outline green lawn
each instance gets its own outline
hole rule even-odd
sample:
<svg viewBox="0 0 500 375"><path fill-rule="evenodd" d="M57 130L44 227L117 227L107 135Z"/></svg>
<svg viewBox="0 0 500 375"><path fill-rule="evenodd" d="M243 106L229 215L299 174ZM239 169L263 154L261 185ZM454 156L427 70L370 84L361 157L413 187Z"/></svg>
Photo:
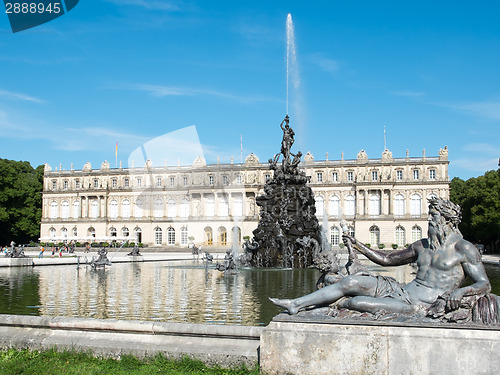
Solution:
<svg viewBox="0 0 500 375"><path fill-rule="evenodd" d="M124 356L119 359L95 358L92 354L76 352L58 352L54 350L44 351L34 351L9 349L0 351L0 375L19 374L48 375L79 374L83 375L104 374L142 375L159 374L232 374L236 375L251 374L259 374L258 368L248 369L244 367L226 369L219 367L207 367L200 361L191 359L186 357L180 360L170 360L161 355L141 360L131 356Z"/></svg>

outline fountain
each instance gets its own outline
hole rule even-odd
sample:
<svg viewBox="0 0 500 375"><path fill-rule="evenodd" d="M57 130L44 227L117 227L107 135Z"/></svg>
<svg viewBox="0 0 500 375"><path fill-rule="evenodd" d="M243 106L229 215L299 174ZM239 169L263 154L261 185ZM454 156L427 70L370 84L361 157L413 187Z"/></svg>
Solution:
<svg viewBox="0 0 500 375"><path fill-rule="evenodd" d="M307 183L310 179L304 172L299 170L299 165L302 154L299 150L296 154L291 153L295 133L289 124L289 118L287 114L280 126L283 131L283 138L280 153L276 154L269 162L270 169L274 171L273 177L265 184L264 194L256 198L256 203L261 209L258 227L253 231L254 237L250 245L246 243L246 264L255 267L282 267L305 268L311 266L314 260L313 253L319 251L318 246L321 241L325 245L327 241L322 239L321 230L316 215L314 195Z"/></svg>

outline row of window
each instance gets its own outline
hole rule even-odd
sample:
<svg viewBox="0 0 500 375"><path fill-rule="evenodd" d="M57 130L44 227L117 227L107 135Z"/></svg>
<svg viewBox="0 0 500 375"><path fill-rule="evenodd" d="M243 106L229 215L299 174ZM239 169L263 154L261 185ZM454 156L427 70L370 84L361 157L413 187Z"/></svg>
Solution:
<svg viewBox="0 0 500 375"><path fill-rule="evenodd" d="M97 177L89 184L89 188L103 188L102 182ZM145 187L144 181L143 177L136 177L134 187ZM163 177L156 177L155 182L155 187L164 187ZM243 184L243 176L238 173L235 177L234 183L239 184ZM127 177L123 179L123 187L126 188L131 187L131 179ZM74 189L82 189L82 182L78 179L74 179ZM222 175L222 185L229 185L229 175ZM169 187L176 187L176 177L169 177ZM111 178L111 188L118 188L118 178ZM215 175L208 175L208 181L209 185L215 185ZM181 178L182 186L187 187L189 182L187 175ZM64 180L62 189L70 189L70 184L69 180ZM58 182L57 180L52 180L52 190L56 190ZM271 178L271 174L266 174L265 177L266 183Z"/></svg>
<svg viewBox="0 0 500 375"><path fill-rule="evenodd" d="M406 234L406 230L401 226L396 226L394 233L394 243L400 247L404 247L407 243ZM380 243L380 229L376 226L372 226L369 231L370 231L370 246L377 247ZM341 242L341 231L339 227L333 226L330 231L330 241L333 246L338 246ZM419 226L415 225L411 231L411 243L420 240L422 237L422 230ZM354 237L354 228L349 226L349 234Z"/></svg>
<svg viewBox="0 0 500 375"><path fill-rule="evenodd" d="M378 170L373 170L375 171L371 171L371 181L380 181L380 175ZM346 180L349 182L353 182L355 177L354 171L346 171ZM413 169L412 172L413 180L420 180L420 169ZM324 172L316 172L316 182L320 183L324 181ZM395 176L397 181L403 181L403 170L395 170L396 175ZM436 178L436 169L429 169L428 179L435 180ZM331 173L331 179L334 183L339 181L339 173L335 171Z"/></svg>
<svg viewBox="0 0 500 375"><path fill-rule="evenodd" d="M232 202L232 216L243 216L243 200L242 196L234 196ZM225 217L229 216L229 202L228 198L223 196L219 199L218 212L218 216ZM215 199L212 195L205 199L205 216L210 217L215 216ZM164 216L164 202L160 197L154 200L153 216L159 218ZM179 209L180 207L179 216L186 219L190 214L190 201L184 197L180 202ZM167 217L174 218L178 216L177 209L177 202L172 198L167 201ZM130 202L127 198L121 201L121 217L127 219L131 217ZM118 201L113 199L109 203L109 218L114 219L119 217ZM96 218L100 217L99 200L92 200L90 203L90 209L89 214L91 218ZM140 198L135 201L134 218L142 218L144 215L144 203ZM61 202L61 219L67 219L70 217L70 206L68 201ZM54 219L58 219L58 203L53 200L50 204L49 218ZM81 206L80 201L73 202L73 213L72 217L76 219L81 217Z"/></svg>
<svg viewBox="0 0 500 375"><path fill-rule="evenodd" d="M379 216L381 211L381 205L380 196L377 194L371 194L369 198L368 213L371 216ZM410 196L410 205L411 215L417 217L421 216L422 212L422 197L418 194L415 193ZM393 203L393 214L396 216L404 216L406 204L405 197L401 194L396 194ZM335 195L329 197L329 207L328 212L329 216L339 216L341 213L340 198ZM352 195L348 195L344 201L344 210L343 214L347 216L355 216L355 197ZM324 215L325 211L324 197L317 195L315 199L316 212L318 216ZM432 194L428 197L435 196L435 194Z"/></svg>

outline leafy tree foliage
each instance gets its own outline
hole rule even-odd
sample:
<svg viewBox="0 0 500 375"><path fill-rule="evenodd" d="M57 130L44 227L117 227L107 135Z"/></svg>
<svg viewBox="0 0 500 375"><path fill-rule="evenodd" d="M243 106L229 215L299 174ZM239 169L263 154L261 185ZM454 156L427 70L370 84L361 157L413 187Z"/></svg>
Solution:
<svg viewBox="0 0 500 375"><path fill-rule="evenodd" d="M13 239L17 244L26 243L39 237L42 203L43 174L44 168L42 164L35 169L27 161L15 161L4 159L0 159L0 245L8 245Z"/></svg>
<svg viewBox="0 0 500 375"><path fill-rule="evenodd" d="M475 178L471 178L466 181L459 178L454 178L451 183L450 199L461 206L463 211L463 218L460 228L465 238L473 242L481 243L496 251L500 244L500 169L496 171L488 171L482 176Z"/></svg>

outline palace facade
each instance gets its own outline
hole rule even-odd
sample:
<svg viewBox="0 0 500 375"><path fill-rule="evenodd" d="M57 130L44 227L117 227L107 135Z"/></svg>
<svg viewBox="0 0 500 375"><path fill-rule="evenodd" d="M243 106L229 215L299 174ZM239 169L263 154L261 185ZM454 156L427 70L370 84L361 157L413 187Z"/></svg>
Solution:
<svg viewBox="0 0 500 375"><path fill-rule="evenodd" d="M265 183L272 175L268 163L260 163L256 155L250 154L242 164L206 164L204 159L198 157L191 166L155 167L149 159L143 167L129 168L110 168L109 163L103 162L100 169L93 169L89 162L80 170L52 170L49 165L45 165L41 230L41 241L49 242L76 241L103 241L128 239L152 247L185 247L191 242L207 246L230 247L232 243L241 243L245 236L251 236L259 221L259 208L256 204L256 197L263 193ZM315 195L318 220L327 230L327 235L333 246L338 246L341 241L340 221L345 218L351 232L362 242L381 247L403 246L427 235L427 198L433 195L449 198L448 151L445 146L436 157L411 157L393 158L391 151L385 150L380 159L370 159L362 149L354 160L328 160L316 161L309 152L299 167L311 178L309 184Z"/></svg>

